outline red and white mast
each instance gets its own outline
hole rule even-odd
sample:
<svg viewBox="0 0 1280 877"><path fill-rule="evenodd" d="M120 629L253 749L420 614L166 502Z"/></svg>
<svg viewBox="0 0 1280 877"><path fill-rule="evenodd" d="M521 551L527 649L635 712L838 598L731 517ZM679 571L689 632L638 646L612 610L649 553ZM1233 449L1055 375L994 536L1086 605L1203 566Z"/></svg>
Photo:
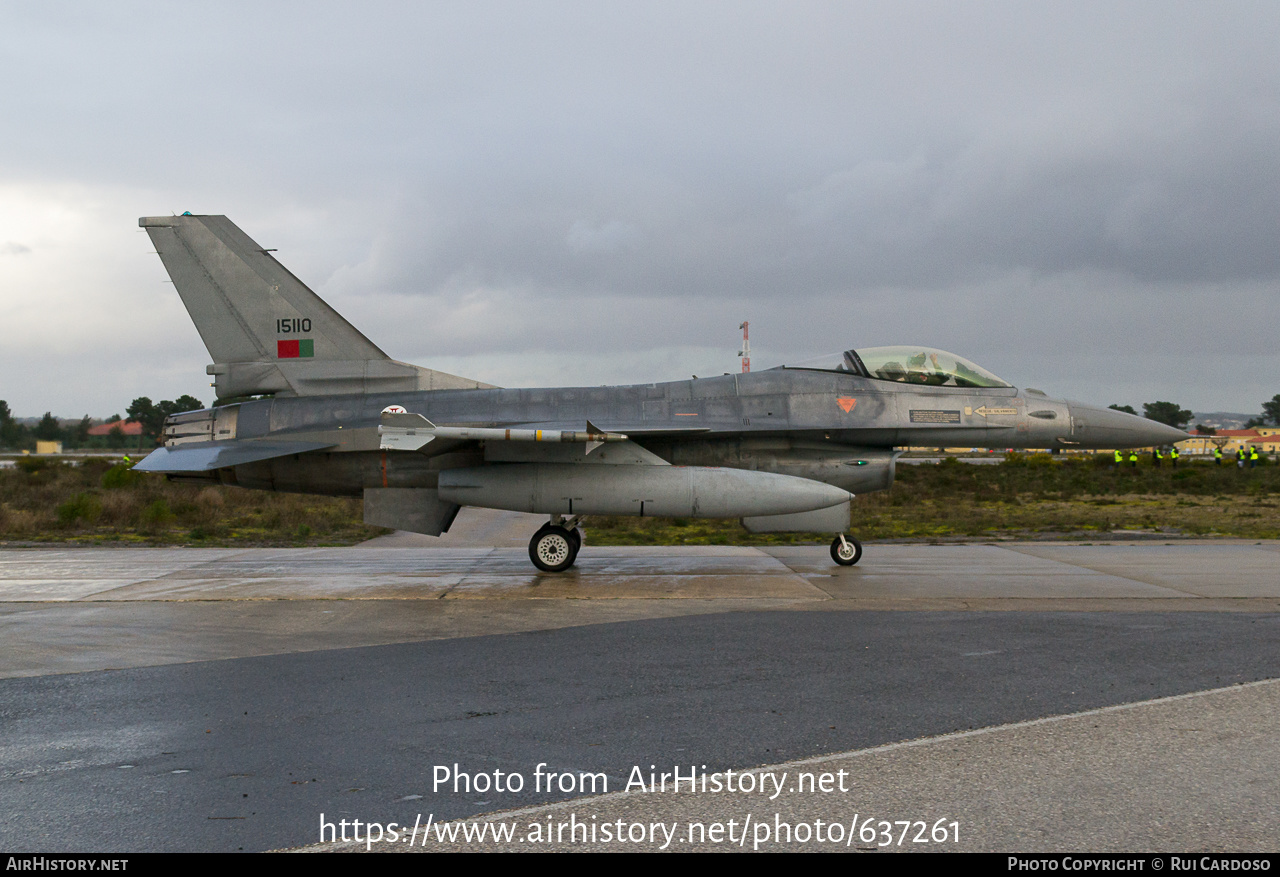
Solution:
<svg viewBox="0 0 1280 877"><path fill-rule="evenodd" d="M742 345L738 355L742 357L742 372L746 373L750 371L750 353L748 331L749 322L745 321L740 324L740 328L743 332L743 336Z"/></svg>

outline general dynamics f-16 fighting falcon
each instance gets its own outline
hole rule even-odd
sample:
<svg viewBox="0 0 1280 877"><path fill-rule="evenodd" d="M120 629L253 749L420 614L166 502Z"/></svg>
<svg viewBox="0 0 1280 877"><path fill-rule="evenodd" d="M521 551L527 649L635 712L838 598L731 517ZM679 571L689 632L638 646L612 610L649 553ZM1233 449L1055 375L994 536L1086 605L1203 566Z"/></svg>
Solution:
<svg viewBox="0 0 1280 877"><path fill-rule="evenodd" d="M184 215L140 218L208 350L218 398L269 397L174 415L165 422L165 445L135 467L183 481L212 482L266 490L363 497L366 523L438 536L447 531L462 505L546 514L550 520L531 537L529 556L538 569L553 573L572 566L582 544L580 522L587 514L739 518L750 532L800 531L835 534L830 553L836 564L855 564L863 548L848 531L854 495L891 487L898 446L1126 448L1162 444L1186 438L1185 432L1126 413L1051 398L1037 389L1018 389L960 356L920 346L863 348L793 366L700 379L610 387L508 389L392 360L224 216Z"/></svg>

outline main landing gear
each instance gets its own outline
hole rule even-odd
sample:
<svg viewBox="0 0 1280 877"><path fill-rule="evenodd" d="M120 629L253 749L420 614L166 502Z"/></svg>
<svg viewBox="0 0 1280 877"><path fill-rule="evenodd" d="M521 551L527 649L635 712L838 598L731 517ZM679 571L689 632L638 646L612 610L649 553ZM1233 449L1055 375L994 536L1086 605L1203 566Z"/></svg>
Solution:
<svg viewBox="0 0 1280 877"><path fill-rule="evenodd" d="M543 572L561 572L573 566L582 544L582 531L579 527L580 517L567 519L557 514L533 535L529 544L529 556L534 565ZM838 565L851 566L858 563L862 555L862 544L852 535L839 534L831 543L830 552L832 558Z"/></svg>
<svg viewBox="0 0 1280 877"><path fill-rule="evenodd" d="M559 572L567 569L573 565L582 544L582 532L578 527L580 516L567 520L556 514L550 522L538 530L531 539L529 546L529 557L537 568L545 572Z"/></svg>
<svg viewBox="0 0 1280 877"><path fill-rule="evenodd" d="M862 546L856 538L840 534L833 541L830 548L832 559L838 564L844 566L852 566L860 560L862 553Z"/></svg>

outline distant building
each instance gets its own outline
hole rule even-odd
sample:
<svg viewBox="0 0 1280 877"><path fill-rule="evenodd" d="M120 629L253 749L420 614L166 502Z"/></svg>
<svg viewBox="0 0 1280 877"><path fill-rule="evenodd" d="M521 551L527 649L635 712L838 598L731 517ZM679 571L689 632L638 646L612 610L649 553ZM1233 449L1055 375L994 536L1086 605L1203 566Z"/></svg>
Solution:
<svg viewBox="0 0 1280 877"><path fill-rule="evenodd" d="M91 427L88 431L88 436L109 436L115 428L119 428L121 434L127 436L142 436L142 423L133 421L116 421Z"/></svg>
<svg viewBox="0 0 1280 877"><path fill-rule="evenodd" d="M1247 430L1218 430L1212 435L1203 434L1198 431L1191 431L1192 438L1176 444L1181 454L1189 455L1211 455L1215 446L1220 447L1224 455L1233 454L1242 447L1257 446L1260 452L1268 454L1280 452L1280 427L1261 427Z"/></svg>

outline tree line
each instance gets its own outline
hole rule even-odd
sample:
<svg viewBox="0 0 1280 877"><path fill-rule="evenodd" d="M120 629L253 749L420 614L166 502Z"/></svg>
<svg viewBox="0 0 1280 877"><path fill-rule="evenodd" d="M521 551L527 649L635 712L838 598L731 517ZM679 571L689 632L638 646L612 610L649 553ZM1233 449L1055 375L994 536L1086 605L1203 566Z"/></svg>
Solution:
<svg viewBox="0 0 1280 877"><path fill-rule="evenodd" d="M1143 404L1143 416L1154 421L1185 430L1194 417L1193 412L1182 408L1175 403L1164 401L1157 401ZM1245 429L1270 426L1280 426L1280 393L1268 401L1262 403L1262 412L1259 416L1249 419L1244 426ZM1114 404L1109 406L1112 409L1136 415L1139 413L1131 406ZM1197 430L1203 432L1213 432L1210 428L1197 425Z"/></svg>
<svg viewBox="0 0 1280 877"><path fill-rule="evenodd" d="M161 441L164 419L173 414L202 409L204 404L191 395L183 395L174 400L165 400L155 403L148 397L137 397L126 410L127 421L141 423L142 436L126 436L121 428L104 435L90 436L89 430L100 423L124 425L126 418L116 414L104 421L96 422L86 414L78 421L61 421L48 412L33 427L14 418L7 401L0 399L0 448L11 450L34 450L38 441L62 441L64 449L115 449L137 446L146 449Z"/></svg>

